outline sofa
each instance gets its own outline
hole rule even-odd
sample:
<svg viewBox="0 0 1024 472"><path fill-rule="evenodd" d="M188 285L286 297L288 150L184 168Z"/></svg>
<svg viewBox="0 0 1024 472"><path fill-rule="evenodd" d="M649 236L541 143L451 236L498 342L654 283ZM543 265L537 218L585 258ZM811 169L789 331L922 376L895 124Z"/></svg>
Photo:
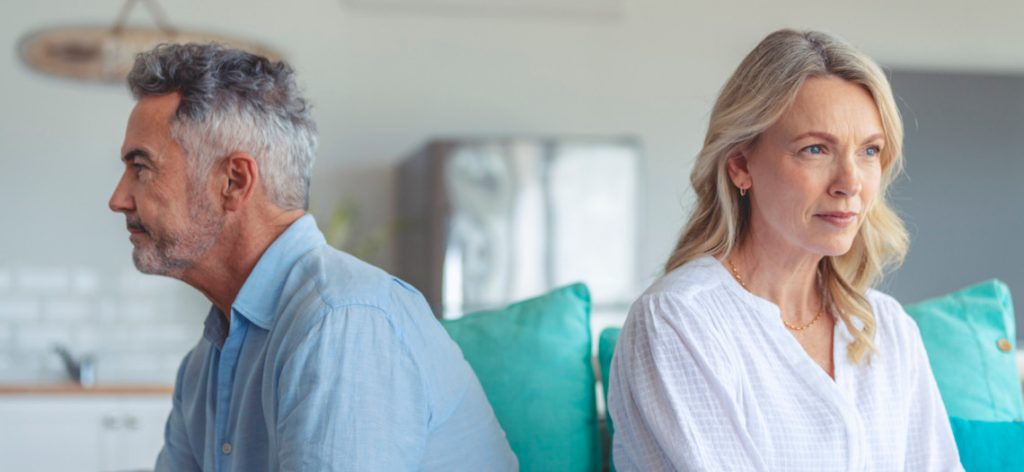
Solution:
<svg viewBox="0 0 1024 472"><path fill-rule="evenodd" d="M607 374L620 328L607 328L595 340L591 339L589 290L582 284L573 284L501 309L479 312L442 322L477 375L524 471L591 471L612 470L609 447L615 426L598 410L599 396L607 395ZM954 433L964 467L968 472L1024 470L1024 421L1024 406L1016 364L1015 321L1008 286L997 280L990 280L949 294L904 307L918 324Z"/></svg>

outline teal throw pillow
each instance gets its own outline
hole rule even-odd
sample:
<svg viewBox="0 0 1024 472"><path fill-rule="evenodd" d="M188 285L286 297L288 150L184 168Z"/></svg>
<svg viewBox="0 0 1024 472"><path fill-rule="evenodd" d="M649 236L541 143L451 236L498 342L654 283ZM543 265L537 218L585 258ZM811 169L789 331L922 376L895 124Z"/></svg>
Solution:
<svg viewBox="0 0 1024 472"><path fill-rule="evenodd" d="M609 381L610 366L613 356L615 347L622 328L614 327L603 329L599 336L598 349L598 358L601 374L602 389L606 413L605 418L609 436L614 437L614 428L610 412L607 411L607 400ZM611 451L609 451L610 472L614 472L615 470ZM611 442L610 437L607 442L610 448Z"/></svg>
<svg viewBox="0 0 1024 472"><path fill-rule="evenodd" d="M954 417L985 421L1020 421L1024 416L1020 382L1016 365L1015 324L1012 301L1007 286L998 280L990 280L943 296L907 306L906 310L915 320L920 330L930 363L948 414Z"/></svg>
<svg viewBox="0 0 1024 472"><path fill-rule="evenodd" d="M598 359L601 372L602 388L606 406L607 400L609 381L610 366L614 352L615 346L621 331L620 327L611 327L603 330L599 335L598 354ZM610 416L608 415L609 432L613 433Z"/></svg>
<svg viewBox="0 0 1024 472"><path fill-rule="evenodd" d="M966 472L1011 471L1024 471L1024 456L1021 452L1024 447L1024 422L987 422L951 417L950 421L962 464Z"/></svg>
<svg viewBox="0 0 1024 472"><path fill-rule="evenodd" d="M591 362L590 297L586 285L576 284L555 290L539 297L513 304L504 309L470 314L443 323L476 373L517 457L522 471L600 471L600 459L597 424L595 378Z"/></svg>

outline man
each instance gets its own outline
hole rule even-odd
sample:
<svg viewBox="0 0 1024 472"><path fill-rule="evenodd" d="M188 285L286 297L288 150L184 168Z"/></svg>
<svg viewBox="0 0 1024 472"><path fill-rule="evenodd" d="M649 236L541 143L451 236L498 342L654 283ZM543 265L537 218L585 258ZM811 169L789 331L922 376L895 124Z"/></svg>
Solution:
<svg viewBox="0 0 1024 472"><path fill-rule="evenodd" d="M212 302L202 338L183 361L177 377L164 446L157 460L157 471L357 470L361 471L446 470L515 470L516 460L473 372L415 289L381 271L327 245L311 216L305 213L317 135L306 101L300 96L290 66L219 45L163 45L138 57L127 81L137 103L130 116L122 149L124 172L110 200L110 209L125 214L136 266L141 272L175 277L198 289Z"/></svg>

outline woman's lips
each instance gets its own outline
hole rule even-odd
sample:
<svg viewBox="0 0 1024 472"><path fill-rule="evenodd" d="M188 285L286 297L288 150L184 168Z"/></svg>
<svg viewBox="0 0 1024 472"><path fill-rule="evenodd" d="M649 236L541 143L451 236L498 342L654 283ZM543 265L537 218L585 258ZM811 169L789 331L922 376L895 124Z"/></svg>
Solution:
<svg viewBox="0 0 1024 472"><path fill-rule="evenodd" d="M851 212L829 212L827 213L821 213L814 215L828 223L840 228L845 228L857 221L857 213Z"/></svg>

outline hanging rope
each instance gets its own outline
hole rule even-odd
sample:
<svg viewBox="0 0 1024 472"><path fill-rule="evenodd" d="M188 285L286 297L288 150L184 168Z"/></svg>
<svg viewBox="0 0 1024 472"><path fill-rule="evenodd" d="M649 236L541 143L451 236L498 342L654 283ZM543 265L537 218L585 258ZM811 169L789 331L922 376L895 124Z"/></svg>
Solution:
<svg viewBox="0 0 1024 472"><path fill-rule="evenodd" d="M170 36L174 36L178 33L177 29L171 26L164 11L159 5L156 0L141 0L160 31ZM128 17L134 7L140 0L126 0L111 30L112 34L119 35L124 31Z"/></svg>

